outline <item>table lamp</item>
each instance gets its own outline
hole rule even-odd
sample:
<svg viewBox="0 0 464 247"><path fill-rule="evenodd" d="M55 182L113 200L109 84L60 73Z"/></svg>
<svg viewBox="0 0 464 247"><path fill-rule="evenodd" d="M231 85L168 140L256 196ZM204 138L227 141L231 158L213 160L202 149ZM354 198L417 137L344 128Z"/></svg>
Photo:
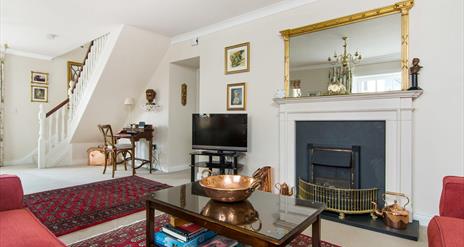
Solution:
<svg viewBox="0 0 464 247"><path fill-rule="evenodd" d="M124 101L124 105L126 105L126 106L129 110L129 123L131 122L132 112L132 107L135 103L135 102L134 98L130 97L127 97Z"/></svg>

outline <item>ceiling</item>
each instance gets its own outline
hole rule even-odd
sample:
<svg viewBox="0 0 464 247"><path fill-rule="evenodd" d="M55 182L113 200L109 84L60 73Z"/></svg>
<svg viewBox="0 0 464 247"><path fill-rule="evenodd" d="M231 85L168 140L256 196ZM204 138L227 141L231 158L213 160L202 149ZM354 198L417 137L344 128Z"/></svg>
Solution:
<svg viewBox="0 0 464 247"><path fill-rule="evenodd" d="M7 43L12 51L18 51L52 58L71 50L109 31L114 27L122 24L131 25L171 37L186 33L247 14L254 13L257 17L260 10L274 11L279 9L283 10L305 4L314 0L181 0L134 0L130 1L118 0L82 0L78 1L46 0L35 1L21 0L0 0L0 43ZM49 34L57 35L55 39L50 39Z"/></svg>
<svg viewBox="0 0 464 247"><path fill-rule="evenodd" d="M343 42L342 37L348 37L348 45L347 52L353 54L358 50L362 55L364 62L382 62L399 60L401 51L401 18L399 14L396 14L387 16L357 23L334 28L295 37L290 39L290 63L291 69L299 68L312 67L316 68L325 65L329 65L327 60L329 56L333 56L335 51L340 55L343 51Z"/></svg>

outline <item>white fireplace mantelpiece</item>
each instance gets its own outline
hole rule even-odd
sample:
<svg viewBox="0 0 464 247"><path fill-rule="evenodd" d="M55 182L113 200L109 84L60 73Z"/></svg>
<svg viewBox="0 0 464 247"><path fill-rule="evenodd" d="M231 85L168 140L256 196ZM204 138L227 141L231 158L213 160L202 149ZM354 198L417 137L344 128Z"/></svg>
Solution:
<svg viewBox="0 0 464 247"><path fill-rule="evenodd" d="M319 102L342 101L346 101L374 99L381 99L404 98L409 98L413 99L417 98L423 94L423 90L415 90L411 91L395 91L376 93L359 93L347 95L340 95L322 96L300 97L278 98L274 98L273 101L280 105L285 104L299 103L312 102Z"/></svg>
<svg viewBox="0 0 464 247"><path fill-rule="evenodd" d="M422 90L414 91L400 91L332 96L310 97L273 99L279 106L279 135L280 139L279 154L279 166L277 178L279 183L285 182L294 187L296 181L295 166L295 149L296 136L295 126L297 121L385 121L386 133L385 153L386 169L385 187L387 191L402 192L412 198L413 194L412 188L413 180L412 172L413 164L412 156L413 144L412 137L413 129L413 100L417 98L422 94ZM412 213L412 208L409 204L408 208Z"/></svg>

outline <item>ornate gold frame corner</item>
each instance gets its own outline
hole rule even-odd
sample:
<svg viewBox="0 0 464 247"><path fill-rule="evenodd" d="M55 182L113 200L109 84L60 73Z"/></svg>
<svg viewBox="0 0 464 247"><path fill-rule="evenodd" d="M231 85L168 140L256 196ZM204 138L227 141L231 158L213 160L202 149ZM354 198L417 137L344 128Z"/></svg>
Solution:
<svg viewBox="0 0 464 247"><path fill-rule="evenodd" d="M387 6L370 10L317 23L291 29L282 30L280 33L284 42L284 86L286 97L289 97L289 76L290 70L289 65L290 61L290 38L308 33L315 32L359 22L384 16L401 13L401 58L402 80L402 90L407 90L409 87L409 64L408 60L409 54L409 11L414 5L414 0L406 0Z"/></svg>

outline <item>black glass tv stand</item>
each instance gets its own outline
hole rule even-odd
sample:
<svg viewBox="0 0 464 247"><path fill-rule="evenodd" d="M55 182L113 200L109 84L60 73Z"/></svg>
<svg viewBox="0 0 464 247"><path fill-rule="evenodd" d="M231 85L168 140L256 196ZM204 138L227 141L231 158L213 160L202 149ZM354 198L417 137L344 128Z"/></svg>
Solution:
<svg viewBox="0 0 464 247"><path fill-rule="evenodd" d="M245 154L240 152L220 151L216 152L212 151L196 151L191 153L190 152L191 160L191 165L190 163L191 171L191 182L195 182L196 172L196 168L199 167L204 168L208 168L211 172L213 168L214 169L219 169L220 174L224 175L226 170L232 170L233 174L236 175L238 174L238 170L244 166L238 163L238 158ZM207 161L196 161L198 155L198 157L205 156L209 157Z"/></svg>

